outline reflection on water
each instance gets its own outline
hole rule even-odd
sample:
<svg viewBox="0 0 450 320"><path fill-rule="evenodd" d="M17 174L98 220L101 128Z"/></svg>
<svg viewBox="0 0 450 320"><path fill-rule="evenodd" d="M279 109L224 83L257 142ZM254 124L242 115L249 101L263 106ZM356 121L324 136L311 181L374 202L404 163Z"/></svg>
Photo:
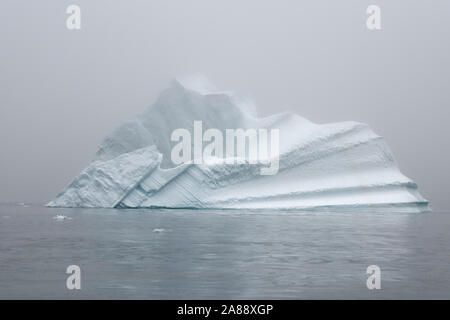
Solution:
<svg viewBox="0 0 450 320"><path fill-rule="evenodd" d="M0 205L0 298L93 298L208 299L283 298L304 299L315 298L337 299L356 298L450 298L450 214L438 213L419 214L321 213L206 211L79 209L54 209L36 206L22 206ZM73 263L81 267L81 290L67 290L65 269ZM366 267L374 264L381 267L381 290L368 290L366 286ZM70 219L54 219L59 214Z"/></svg>

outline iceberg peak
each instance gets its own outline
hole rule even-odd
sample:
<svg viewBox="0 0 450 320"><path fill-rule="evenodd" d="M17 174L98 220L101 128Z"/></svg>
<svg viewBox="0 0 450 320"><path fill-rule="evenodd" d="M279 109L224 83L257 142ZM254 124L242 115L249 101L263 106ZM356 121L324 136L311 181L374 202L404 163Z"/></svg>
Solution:
<svg viewBox="0 0 450 320"><path fill-rule="evenodd" d="M210 82L208 78L202 74L198 73L198 74L187 75L183 76L179 76L172 80L172 85L180 86L188 90L194 91L204 95L211 94L221 93L217 87L211 82Z"/></svg>

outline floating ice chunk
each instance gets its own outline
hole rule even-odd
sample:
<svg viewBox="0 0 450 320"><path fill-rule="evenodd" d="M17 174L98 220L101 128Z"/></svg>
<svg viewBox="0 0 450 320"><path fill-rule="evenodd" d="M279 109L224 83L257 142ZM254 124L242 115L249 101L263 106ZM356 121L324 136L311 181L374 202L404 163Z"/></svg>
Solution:
<svg viewBox="0 0 450 320"><path fill-rule="evenodd" d="M59 215L57 215L52 218L58 221L69 220L73 219L67 216L58 214Z"/></svg>
<svg viewBox="0 0 450 320"><path fill-rule="evenodd" d="M264 118L257 118L247 109L248 101L232 93L218 90L203 77L196 77L174 80L169 88L163 91L157 100L147 111L116 129L104 139L93 160L48 206L64 207L157 208L252 209L350 211L393 211L420 212L429 210L428 202L419 193L416 184L400 172L392 154L384 140L364 124L352 121L319 125L291 113L283 113ZM171 132L181 127L193 133L193 121L202 121L204 131L212 127L224 133L226 129L270 128L279 129L279 170L276 175L260 176L261 164L228 164L213 158L201 164L185 163L176 167L171 161L171 151L174 145L171 139Z"/></svg>
<svg viewBox="0 0 450 320"><path fill-rule="evenodd" d="M165 232L169 231L163 228L156 228L151 231L154 233L159 233Z"/></svg>

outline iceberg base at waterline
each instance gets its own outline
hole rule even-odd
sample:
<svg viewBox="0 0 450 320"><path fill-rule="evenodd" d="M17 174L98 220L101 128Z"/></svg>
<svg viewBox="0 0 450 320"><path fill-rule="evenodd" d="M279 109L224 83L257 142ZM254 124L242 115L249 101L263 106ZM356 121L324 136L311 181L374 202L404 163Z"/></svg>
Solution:
<svg viewBox="0 0 450 320"><path fill-rule="evenodd" d="M374 133L367 125L352 121L327 124L315 124L293 113L283 113L263 118L255 117L253 105L248 101L230 92L220 91L201 76L173 80L168 89L164 90L155 103L142 114L120 126L105 138L91 163L59 194L47 205L53 207L166 208L217 209L348 211L424 212L430 210L428 202L420 195L416 184L400 172L393 156L383 138ZM171 151L174 145L171 135L174 130L181 128L192 131L195 121L202 121L204 130L215 128L223 133L228 129L279 129L279 153L277 173L272 175L261 175L262 163L251 163L247 160L231 163L212 158L201 163L186 162L175 166L171 160Z"/></svg>

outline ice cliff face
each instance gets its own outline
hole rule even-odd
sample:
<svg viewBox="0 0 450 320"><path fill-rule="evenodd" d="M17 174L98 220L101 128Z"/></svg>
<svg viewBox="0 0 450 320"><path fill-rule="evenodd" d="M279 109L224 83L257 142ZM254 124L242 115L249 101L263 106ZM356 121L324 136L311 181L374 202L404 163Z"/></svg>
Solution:
<svg viewBox="0 0 450 320"><path fill-rule="evenodd" d="M98 207L133 208L144 207L233 209L280 209L309 210L396 211L419 212L429 210L428 203L417 191L417 185L398 170L396 163L386 143L365 124L354 122L347 122L318 125L294 114L284 113L265 118L256 118L252 113L253 105L231 93L218 90L201 77L185 80L174 80L171 85L146 112L116 129L104 139L93 161L47 206L68 207ZM171 150L175 143L171 141L171 133L179 127L193 131L193 122L202 120L204 129L216 128L222 131L231 128L279 128L280 144L279 173L273 175L260 175L260 164L225 164L218 162L195 164L188 162L175 167L170 158Z"/></svg>

